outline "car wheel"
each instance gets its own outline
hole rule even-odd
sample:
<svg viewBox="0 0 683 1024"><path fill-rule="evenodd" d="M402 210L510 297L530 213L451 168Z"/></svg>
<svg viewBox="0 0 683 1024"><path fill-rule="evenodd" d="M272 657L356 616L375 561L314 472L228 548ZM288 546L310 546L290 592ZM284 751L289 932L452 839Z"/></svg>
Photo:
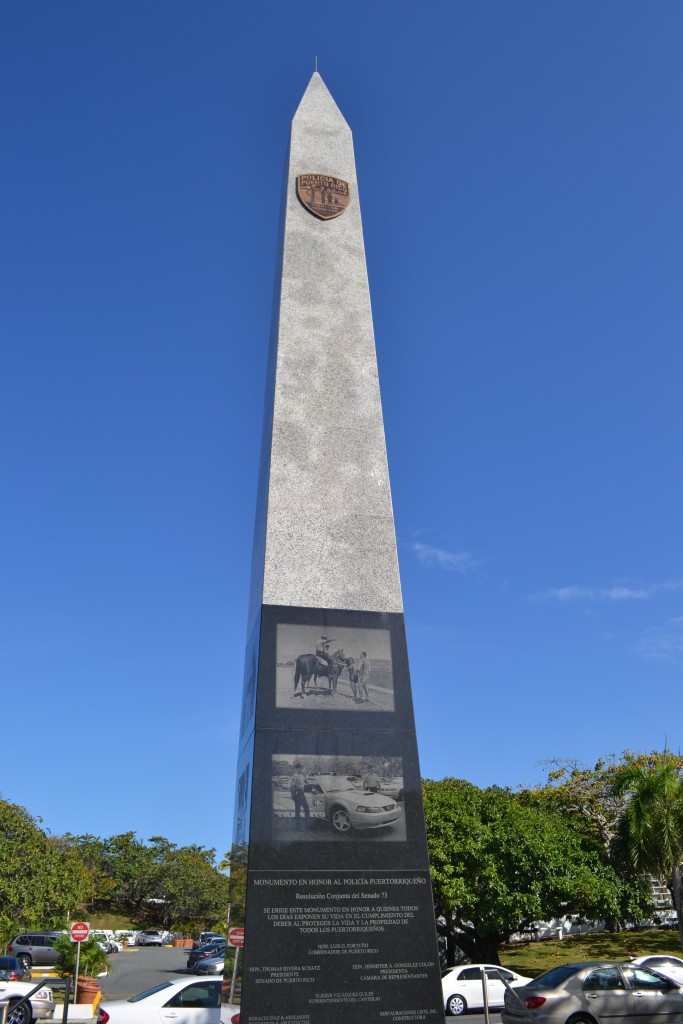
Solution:
<svg viewBox="0 0 683 1024"><path fill-rule="evenodd" d="M9 1003L6 1020L6 1024L31 1024L33 1019L30 1005L28 1003L18 1006L16 1000Z"/></svg>
<svg viewBox="0 0 683 1024"><path fill-rule="evenodd" d="M463 1015L467 1008L467 1004L465 998L458 994L454 994L449 997L446 1002L446 1011L448 1015L455 1016Z"/></svg>
<svg viewBox="0 0 683 1024"><path fill-rule="evenodd" d="M32 957L28 954L20 954L17 958L19 962L25 970L30 970L32 965Z"/></svg>
<svg viewBox="0 0 683 1024"><path fill-rule="evenodd" d="M567 1024L596 1024L595 1019L591 1016L587 1014L579 1014L568 1019Z"/></svg>
<svg viewBox="0 0 683 1024"><path fill-rule="evenodd" d="M349 831L351 827L351 819L347 810L341 806L337 806L332 808L330 815L330 819L333 829L339 833L345 833Z"/></svg>

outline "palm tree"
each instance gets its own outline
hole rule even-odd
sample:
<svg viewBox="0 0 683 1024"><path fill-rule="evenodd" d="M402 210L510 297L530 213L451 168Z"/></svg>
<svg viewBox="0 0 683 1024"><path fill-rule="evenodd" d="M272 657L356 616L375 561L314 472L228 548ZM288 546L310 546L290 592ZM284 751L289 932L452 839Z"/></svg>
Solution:
<svg viewBox="0 0 683 1024"><path fill-rule="evenodd" d="M681 943L683 948L683 874L681 862L683 858L683 776L676 757L665 752L654 762L632 763L619 772L613 785L614 796L626 799L618 824L618 836L635 871L647 872L658 878L667 880L676 910Z"/></svg>
<svg viewBox="0 0 683 1024"><path fill-rule="evenodd" d="M224 854L223 858L218 865L218 870L229 872L229 887L228 928L233 917L238 925L244 925L246 898L248 851L248 845L232 845L230 850Z"/></svg>

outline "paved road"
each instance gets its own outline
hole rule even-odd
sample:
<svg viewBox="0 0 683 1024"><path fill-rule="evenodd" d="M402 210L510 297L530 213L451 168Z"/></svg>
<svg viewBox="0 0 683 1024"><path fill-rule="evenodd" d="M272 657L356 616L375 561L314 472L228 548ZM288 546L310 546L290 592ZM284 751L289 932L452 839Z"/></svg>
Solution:
<svg viewBox="0 0 683 1024"><path fill-rule="evenodd" d="M168 980L174 980L190 973L185 967L189 950L180 948L147 946L131 948L110 956L111 972L107 977L99 979L104 999L126 998Z"/></svg>

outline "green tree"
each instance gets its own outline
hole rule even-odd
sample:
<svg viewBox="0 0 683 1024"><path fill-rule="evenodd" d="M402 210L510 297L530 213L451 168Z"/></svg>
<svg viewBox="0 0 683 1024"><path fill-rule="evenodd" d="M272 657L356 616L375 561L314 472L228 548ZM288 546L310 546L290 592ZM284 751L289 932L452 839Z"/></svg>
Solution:
<svg viewBox="0 0 683 1024"><path fill-rule="evenodd" d="M92 912L118 912L136 920L145 920L149 900L158 895L158 885L160 870L160 852L158 846L150 847L136 837L132 831L103 839L90 834L73 836L69 834L66 838L88 870L90 879L88 906ZM160 837L155 837L165 844L172 846Z"/></svg>
<svg viewBox="0 0 683 1024"><path fill-rule="evenodd" d="M218 865L220 871L229 870L229 886L230 926L244 926L245 922L248 860L248 845L233 845Z"/></svg>
<svg viewBox="0 0 683 1024"><path fill-rule="evenodd" d="M637 754L626 749L621 755L612 754L600 760L591 768L571 759L557 759L547 762L549 772L546 784L533 790L538 797L572 818L576 827L586 835L599 841L607 851L612 850L618 833L619 823L625 804L625 796L614 789L614 782L622 772L632 768L649 769L665 761L683 768L683 757L655 751L645 754Z"/></svg>
<svg viewBox="0 0 683 1024"><path fill-rule="evenodd" d="M673 870L663 874L655 867L644 867L645 859L632 856L623 840L623 817L628 799L628 784L617 784L622 777L626 780L655 772L661 765L674 772L683 770L683 757L666 752L653 751L639 754L626 750L622 754L600 759L592 769L572 760L555 760L549 763L551 768L546 785L532 791L534 798L564 814L582 834L600 843L607 857L624 883L624 898L620 915L606 919L607 928L618 931L626 921L643 917L652 910L652 895L650 873L666 881L673 890Z"/></svg>
<svg viewBox="0 0 683 1024"><path fill-rule="evenodd" d="M163 900L158 906L165 926L169 926L172 922L182 920L186 926L199 930L212 926L217 922L225 923L229 899L229 880L215 867L215 850L195 845L168 850L161 865L160 884Z"/></svg>
<svg viewBox="0 0 683 1024"><path fill-rule="evenodd" d="M89 905L93 911L113 911L123 913L139 924L169 926L177 922L187 929L204 928L225 920L228 900L228 880L215 868L215 851L195 845L180 848L163 836L153 836L146 842L139 839L133 831L103 839L90 835L68 837L70 843L88 868L91 881Z"/></svg>
<svg viewBox="0 0 683 1024"><path fill-rule="evenodd" d="M683 858L683 776L679 757L664 753L653 763L625 765L618 773L612 786L615 797L624 798L625 803L618 822L617 848L622 848L636 871L648 872L657 878L667 880L677 915L680 939L683 947L683 879L681 865Z"/></svg>
<svg viewBox="0 0 683 1024"><path fill-rule="evenodd" d="M84 904L90 885L87 869L66 840L48 836L25 808L0 799L0 948L20 931L28 929L62 926L68 915L77 913Z"/></svg>
<svg viewBox="0 0 683 1024"><path fill-rule="evenodd" d="M103 840L96 836L89 834L78 836L67 834L64 838L65 843L72 847L87 870L89 879L89 891L87 899L87 907L90 912L102 911L111 909L111 901L114 882L110 874L109 865Z"/></svg>
<svg viewBox="0 0 683 1024"><path fill-rule="evenodd" d="M624 902L623 884L598 843L580 833L561 814L522 794L494 787L482 791L466 781L451 779L423 782L426 823L436 915L446 919L444 930L450 963L458 946L472 961L498 963L498 947L516 932L523 931L538 921L573 914L595 920L620 913Z"/></svg>

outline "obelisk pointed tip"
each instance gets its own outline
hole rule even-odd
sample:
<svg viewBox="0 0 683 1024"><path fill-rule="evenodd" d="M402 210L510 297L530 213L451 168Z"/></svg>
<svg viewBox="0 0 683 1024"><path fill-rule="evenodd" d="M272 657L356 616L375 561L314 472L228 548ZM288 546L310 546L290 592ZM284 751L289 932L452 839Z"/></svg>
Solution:
<svg viewBox="0 0 683 1024"><path fill-rule="evenodd" d="M348 125L320 74L316 69L311 76L310 80L294 116L293 123L303 121L335 123L348 129Z"/></svg>

